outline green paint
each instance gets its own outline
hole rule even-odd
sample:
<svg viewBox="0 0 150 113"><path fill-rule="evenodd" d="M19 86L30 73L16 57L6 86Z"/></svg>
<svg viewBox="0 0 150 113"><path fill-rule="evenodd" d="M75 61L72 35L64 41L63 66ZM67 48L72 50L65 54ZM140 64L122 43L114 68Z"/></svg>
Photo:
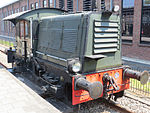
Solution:
<svg viewBox="0 0 150 113"><path fill-rule="evenodd" d="M95 59L91 60L93 59L88 60L90 59L85 60L87 59L85 59L83 71L84 69L84 72L87 72L99 70L109 68L120 66L122 65L121 54L121 46L120 35L118 35L119 44L118 47L119 47L117 51L113 53L102 53L100 54L108 56L105 58L101 58L96 60ZM93 34L94 30L94 20L99 21L115 21L119 23L120 24L120 20L118 16L114 15L112 15L109 17L105 17L100 14L93 14L90 16L89 23L88 34L86 50L85 55L88 56L93 55L93 45L94 39L92 38L94 38ZM118 28L118 34L120 34L120 26Z"/></svg>
<svg viewBox="0 0 150 113"><path fill-rule="evenodd" d="M17 17L15 21L26 20L28 21L32 16L33 20L38 20L39 24L38 40L33 40L34 53L36 50L45 54L41 56L39 54L37 57L43 58L54 63L61 65L66 67L67 62L62 62L61 64L60 60L56 59L55 60L55 57L64 59L77 58L79 58L82 63L83 61L83 72L89 72L103 69L116 67L122 65L121 55L121 51L120 30L120 21L119 16L113 14L109 16L107 15L103 15L99 12L86 12L74 14L63 14L63 11L61 11L53 9L41 9L37 10L34 10L26 13L18 17ZM93 59L88 57L88 56L92 56L94 55L99 55L106 56L105 58ZM111 32L116 33L117 32L118 37L111 37L115 35L114 34L108 33L107 34L105 30L111 30ZM116 27L114 23L117 23L118 28L117 26L118 31L113 31L110 28L111 25L111 28L115 26ZM116 47L100 47L103 45L110 45L108 44L114 45L114 44L118 46ZM108 26L104 29L103 33L101 33L101 27L104 25ZM97 32L93 30L97 27L100 31L96 36ZM104 41L108 38L107 42L98 43L97 40ZM55 56L54 58L50 58L45 55L54 56ZM21 39L17 38L18 43L18 47ZM113 44L109 41L111 41L115 39L116 40ZM98 44L98 48L95 47L94 44ZM102 24L102 26L98 27L99 24ZM95 21L99 21L97 25ZM22 46L20 44L20 50ZM109 52L110 50L114 52ZM89 58L85 58L85 56L87 57ZM102 38L100 37L103 36Z"/></svg>

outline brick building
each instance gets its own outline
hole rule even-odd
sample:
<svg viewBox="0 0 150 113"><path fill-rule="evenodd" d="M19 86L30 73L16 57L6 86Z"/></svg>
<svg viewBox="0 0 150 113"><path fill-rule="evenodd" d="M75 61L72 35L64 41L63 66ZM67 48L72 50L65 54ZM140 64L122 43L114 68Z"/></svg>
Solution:
<svg viewBox="0 0 150 113"><path fill-rule="evenodd" d="M150 0L123 0L122 10L122 44L123 56L125 56L133 58L148 60L150 60L150 31L149 33L150 25ZM130 5L125 5L128 4Z"/></svg>
<svg viewBox="0 0 150 113"><path fill-rule="evenodd" d="M7 16L15 13L33 9L45 7L56 8L67 10L71 12L90 11L97 10L101 10L105 9L108 10L111 8L111 4L120 6L120 14L122 17L122 47L123 53L122 51L123 56L134 58L142 59L146 60L150 60L150 34L149 30L150 26L150 9L150 0L19 0L15 2L1 8L0 9L0 36L14 37L15 36L14 31L15 31L14 26L10 22L6 22L2 21L3 18Z"/></svg>

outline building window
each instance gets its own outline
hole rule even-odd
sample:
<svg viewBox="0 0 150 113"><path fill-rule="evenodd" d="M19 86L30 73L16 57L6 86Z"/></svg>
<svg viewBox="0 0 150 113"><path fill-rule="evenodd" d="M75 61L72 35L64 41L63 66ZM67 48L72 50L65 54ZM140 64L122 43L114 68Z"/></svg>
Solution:
<svg viewBox="0 0 150 113"><path fill-rule="evenodd" d="M77 5L76 10L77 12L79 9L79 0L76 1L76 7Z"/></svg>
<svg viewBox="0 0 150 113"><path fill-rule="evenodd" d="M29 23L25 21L21 21L17 23L16 26L16 36L20 37L20 38L24 37L28 37L29 36L29 32L31 32L27 29L29 29Z"/></svg>
<svg viewBox="0 0 150 113"><path fill-rule="evenodd" d="M17 12L19 13L19 8L17 8Z"/></svg>
<svg viewBox="0 0 150 113"><path fill-rule="evenodd" d="M8 16L8 12L6 12L6 18Z"/></svg>
<svg viewBox="0 0 150 113"><path fill-rule="evenodd" d="M59 0L59 7L60 9L64 9L64 0Z"/></svg>
<svg viewBox="0 0 150 113"><path fill-rule="evenodd" d="M67 7L68 11L71 11L72 13L73 9L73 0L67 0Z"/></svg>
<svg viewBox="0 0 150 113"><path fill-rule="evenodd" d="M34 9L34 4L32 2L31 7L31 9Z"/></svg>
<svg viewBox="0 0 150 113"><path fill-rule="evenodd" d="M83 11L91 11L95 10L96 6L96 0L83 0Z"/></svg>
<svg viewBox="0 0 150 113"><path fill-rule="evenodd" d="M142 15L141 30L141 43L150 43L150 30L149 32L150 26L150 0L143 0Z"/></svg>
<svg viewBox="0 0 150 113"><path fill-rule="evenodd" d="M53 7L53 0L49 0L49 6L52 7Z"/></svg>
<svg viewBox="0 0 150 113"><path fill-rule="evenodd" d="M11 11L10 9L9 15L11 15Z"/></svg>
<svg viewBox="0 0 150 113"><path fill-rule="evenodd" d="M24 11L28 10L27 9L27 6L24 6Z"/></svg>
<svg viewBox="0 0 150 113"><path fill-rule="evenodd" d="M35 5L35 9L39 8L38 7L38 2L36 2Z"/></svg>
<svg viewBox="0 0 150 113"><path fill-rule="evenodd" d="M132 42L133 30L133 26L134 12L134 0L123 0L123 4L122 15L122 41L125 42Z"/></svg>
<svg viewBox="0 0 150 113"><path fill-rule="evenodd" d="M106 6L105 8L105 0L101 0L101 10L105 10Z"/></svg>
<svg viewBox="0 0 150 113"><path fill-rule="evenodd" d="M47 7L47 3L46 0L43 0L43 7Z"/></svg>
<svg viewBox="0 0 150 113"><path fill-rule="evenodd" d="M17 13L17 9L15 9L15 13Z"/></svg>
<svg viewBox="0 0 150 113"><path fill-rule="evenodd" d="M86 11L90 11L91 9L92 4L92 0L83 0L83 10Z"/></svg>
<svg viewBox="0 0 150 113"><path fill-rule="evenodd" d="M143 6L150 6L150 0L143 0Z"/></svg>
<svg viewBox="0 0 150 113"><path fill-rule="evenodd" d="M133 8L134 6L134 0L123 0L123 8Z"/></svg>
<svg viewBox="0 0 150 113"><path fill-rule="evenodd" d="M23 5L22 10L23 11L25 11L25 7Z"/></svg>
<svg viewBox="0 0 150 113"><path fill-rule="evenodd" d="M128 9L127 10L123 10L123 18L122 19L123 23L121 24L123 24L122 28L123 28L122 32L122 36L133 36L133 9L129 9L131 10Z"/></svg>
<svg viewBox="0 0 150 113"><path fill-rule="evenodd" d="M54 8L56 8L56 0L54 0Z"/></svg>

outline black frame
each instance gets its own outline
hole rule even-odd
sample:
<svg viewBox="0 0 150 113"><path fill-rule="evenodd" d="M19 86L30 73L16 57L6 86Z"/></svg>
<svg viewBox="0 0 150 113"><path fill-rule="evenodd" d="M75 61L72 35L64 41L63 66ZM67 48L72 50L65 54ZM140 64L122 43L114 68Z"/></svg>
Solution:
<svg viewBox="0 0 150 113"><path fill-rule="evenodd" d="M144 14L143 14L144 10L147 10L150 15L150 6L144 6L143 0L142 0L142 8L141 8L141 29L140 29L140 44L150 44L150 39L149 39L149 41L147 41L146 40L144 41L142 39L145 36L142 35L142 31L143 31L143 16ZM146 37L150 38L150 33L149 36L146 36ZM150 21L149 21L150 22ZM149 24L150 24L150 23Z"/></svg>

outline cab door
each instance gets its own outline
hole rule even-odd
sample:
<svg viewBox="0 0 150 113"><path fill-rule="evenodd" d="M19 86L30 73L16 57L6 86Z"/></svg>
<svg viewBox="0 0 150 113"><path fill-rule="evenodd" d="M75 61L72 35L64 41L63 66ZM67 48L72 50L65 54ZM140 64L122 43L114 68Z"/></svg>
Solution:
<svg viewBox="0 0 150 113"><path fill-rule="evenodd" d="M31 49L31 45L30 32L30 22L23 20L21 21L19 21L16 26L16 53L18 57L24 57L24 58L26 62L27 57L28 57L30 56L32 51Z"/></svg>

